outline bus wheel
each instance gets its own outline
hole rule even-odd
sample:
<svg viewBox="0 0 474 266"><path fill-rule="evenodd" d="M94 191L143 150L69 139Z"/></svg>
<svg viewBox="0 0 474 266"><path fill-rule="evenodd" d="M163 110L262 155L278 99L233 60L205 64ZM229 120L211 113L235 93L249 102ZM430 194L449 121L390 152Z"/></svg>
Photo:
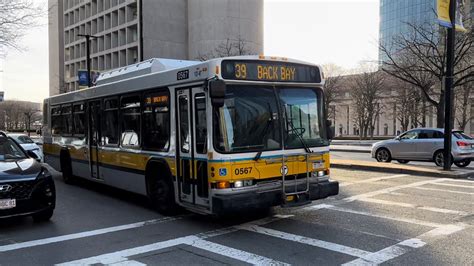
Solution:
<svg viewBox="0 0 474 266"><path fill-rule="evenodd" d="M73 184L74 180L74 176L73 175L71 162L70 157L67 153L68 152L63 152L62 154L61 152L60 163L63 180L66 184Z"/></svg>
<svg viewBox="0 0 474 266"><path fill-rule="evenodd" d="M175 201L174 188L173 184L169 175L157 178L147 178L148 196L150 200L152 207L159 212L163 214L175 214L178 212L179 208ZM155 173L162 173L165 171L152 171Z"/></svg>

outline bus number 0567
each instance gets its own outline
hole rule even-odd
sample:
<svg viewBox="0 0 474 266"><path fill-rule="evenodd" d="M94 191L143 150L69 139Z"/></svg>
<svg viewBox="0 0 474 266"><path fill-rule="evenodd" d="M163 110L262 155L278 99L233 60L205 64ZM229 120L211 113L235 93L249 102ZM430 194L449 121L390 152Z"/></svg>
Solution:
<svg viewBox="0 0 474 266"><path fill-rule="evenodd" d="M239 168L235 169L234 173L236 174L234 175L243 175L250 174L252 171L252 167L247 167L243 168Z"/></svg>

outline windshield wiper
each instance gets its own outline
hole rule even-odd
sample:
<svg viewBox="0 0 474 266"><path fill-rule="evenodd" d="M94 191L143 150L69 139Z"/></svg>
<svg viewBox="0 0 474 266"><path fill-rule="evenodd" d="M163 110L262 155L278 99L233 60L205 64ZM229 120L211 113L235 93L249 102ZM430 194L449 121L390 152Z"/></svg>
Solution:
<svg viewBox="0 0 474 266"><path fill-rule="evenodd" d="M297 135L298 138L302 144L304 148L307 153L312 153L312 152L309 148L306 142L303 138L301 134L298 133L293 124L291 120L288 119L286 108L285 109L285 118L288 126L291 127L291 131L293 131L295 135Z"/></svg>
<svg viewBox="0 0 474 266"><path fill-rule="evenodd" d="M270 126L273 122L273 117L270 117L268 121L267 122L262 134L262 138L261 142L263 143L270 127ZM258 161L260 158L265 148L265 145L262 146L264 147L260 150L258 152L254 158L253 159L254 161Z"/></svg>

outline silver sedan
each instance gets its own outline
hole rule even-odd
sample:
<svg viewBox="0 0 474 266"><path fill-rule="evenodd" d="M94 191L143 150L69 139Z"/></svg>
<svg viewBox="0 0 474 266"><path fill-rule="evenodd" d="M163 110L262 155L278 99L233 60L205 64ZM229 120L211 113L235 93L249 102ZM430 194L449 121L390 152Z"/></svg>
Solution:
<svg viewBox="0 0 474 266"><path fill-rule="evenodd" d="M434 161L439 166L443 166L444 162L443 150L444 146L444 130L436 128L417 128L407 131L393 139L381 141L373 144L371 153L373 158L380 162L389 162L392 160L396 160L401 163L407 163L410 161ZM465 167L469 165L474 156L474 139L460 131L453 131L452 140L452 160L457 167Z"/></svg>

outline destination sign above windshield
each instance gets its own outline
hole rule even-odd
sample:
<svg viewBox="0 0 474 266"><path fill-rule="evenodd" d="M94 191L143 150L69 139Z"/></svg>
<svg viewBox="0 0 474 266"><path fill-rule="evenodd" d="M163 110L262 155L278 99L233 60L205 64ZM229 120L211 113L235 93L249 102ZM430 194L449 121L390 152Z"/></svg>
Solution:
<svg viewBox="0 0 474 266"><path fill-rule="evenodd" d="M227 79L247 80L256 81L266 81L289 82L314 83L321 83L320 69L314 66L309 66L300 64L266 61L240 61L226 60L222 62L222 78Z"/></svg>

